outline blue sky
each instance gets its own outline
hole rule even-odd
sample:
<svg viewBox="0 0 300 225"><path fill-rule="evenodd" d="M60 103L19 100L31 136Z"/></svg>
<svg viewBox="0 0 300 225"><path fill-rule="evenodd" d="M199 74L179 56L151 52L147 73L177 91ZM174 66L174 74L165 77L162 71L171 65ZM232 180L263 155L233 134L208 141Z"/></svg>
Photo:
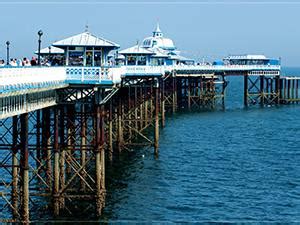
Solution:
<svg viewBox="0 0 300 225"><path fill-rule="evenodd" d="M230 54L258 53L273 57L281 57L284 66L300 66L300 31L298 23L300 19L300 2L293 0L286 2L277 0L253 1L248 0L214 1L175 1L170 0L154 1L135 1L130 0L124 1L77 0L67 1L39 1L35 0L27 1L10 1L0 0L1 18L0 51L0 58L5 58L6 50L5 43L8 39L11 43L11 56L19 58L25 56L30 58L37 47L37 32L40 28L44 31L42 46L46 47L55 41L84 31L84 27L88 23L92 33L113 41L121 45L121 49L134 45L138 40L142 41L144 37L151 35L157 21L159 21L161 29L166 37L172 38L178 48L182 51L182 55L199 59L203 58L210 60L217 59Z"/></svg>

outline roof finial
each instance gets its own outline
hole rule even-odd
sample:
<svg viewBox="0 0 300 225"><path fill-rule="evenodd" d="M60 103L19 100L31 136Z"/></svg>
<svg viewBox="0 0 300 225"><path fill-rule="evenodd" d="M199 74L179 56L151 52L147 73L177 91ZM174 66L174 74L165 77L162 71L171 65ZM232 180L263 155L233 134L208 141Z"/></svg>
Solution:
<svg viewBox="0 0 300 225"><path fill-rule="evenodd" d="M158 23L157 21L156 32L161 32L159 25L159 21Z"/></svg>
<svg viewBox="0 0 300 225"><path fill-rule="evenodd" d="M89 32L89 26L87 21L85 27L85 32Z"/></svg>
<svg viewBox="0 0 300 225"><path fill-rule="evenodd" d="M159 22L157 22L156 28L154 32L153 33L153 37L163 37L163 33L161 31L159 26Z"/></svg>

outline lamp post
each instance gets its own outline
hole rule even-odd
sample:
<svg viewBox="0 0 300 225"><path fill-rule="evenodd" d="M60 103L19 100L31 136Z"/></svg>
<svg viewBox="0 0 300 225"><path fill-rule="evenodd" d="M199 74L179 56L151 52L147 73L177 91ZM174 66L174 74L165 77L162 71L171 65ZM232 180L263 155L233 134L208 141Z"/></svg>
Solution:
<svg viewBox="0 0 300 225"><path fill-rule="evenodd" d="M41 37L43 34L42 30L39 30L38 33L39 38L38 41L38 63L39 67L41 64L40 57L41 43Z"/></svg>
<svg viewBox="0 0 300 225"><path fill-rule="evenodd" d="M9 48L10 42L8 41L6 42L7 50L7 63L5 64L9 65Z"/></svg>
<svg viewBox="0 0 300 225"><path fill-rule="evenodd" d="M52 62L51 50L51 46L48 47L49 51L49 54L48 61L50 64L51 66Z"/></svg>

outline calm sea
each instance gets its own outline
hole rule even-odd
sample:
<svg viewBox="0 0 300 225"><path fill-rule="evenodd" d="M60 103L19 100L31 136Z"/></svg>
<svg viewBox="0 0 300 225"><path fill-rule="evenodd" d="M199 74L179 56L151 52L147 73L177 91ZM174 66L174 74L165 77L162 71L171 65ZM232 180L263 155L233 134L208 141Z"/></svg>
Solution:
<svg viewBox="0 0 300 225"><path fill-rule="evenodd" d="M187 113L179 113L167 119L165 128L161 130L159 159L155 159L153 155L153 149L139 149L133 153L124 154L123 161L117 164L107 177L107 202L102 221L114 222L193 222L214 221L219 222L280 221L300 221L300 105L243 109L243 81L241 77L229 79L230 83L227 89L226 111ZM284 68L284 75L300 75L300 69L294 68Z"/></svg>

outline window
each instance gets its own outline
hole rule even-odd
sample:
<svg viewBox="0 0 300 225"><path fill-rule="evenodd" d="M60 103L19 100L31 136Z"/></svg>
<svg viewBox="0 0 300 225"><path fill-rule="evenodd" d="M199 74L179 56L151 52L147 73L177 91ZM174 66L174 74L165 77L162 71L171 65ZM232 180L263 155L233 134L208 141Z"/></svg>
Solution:
<svg viewBox="0 0 300 225"><path fill-rule="evenodd" d="M137 60L136 56L128 56L127 59L127 65L136 65L136 60Z"/></svg>
<svg viewBox="0 0 300 225"><path fill-rule="evenodd" d="M93 62L92 57L93 59L92 53L93 52L90 51L86 52L86 66L92 66L93 64Z"/></svg>
<svg viewBox="0 0 300 225"><path fill-rule="evenodd" d="M137 65L146 65L147 59L146 61L146 56L137 56Z"/></svg>
<svg viewBox="0 0 300 225"><path fill-rule="evenodd" d="M83 66L83 52L72 51L74 52L69 52L69 65L74 66Z"/></svg>
<svg viewBox="0 0 300 225"><path fill-rule="evenodd" d="M152 65L157 66L159 66L164 65L165 61L165 59L163 58L152 58Z"/></svg>
<svg viewBox="0 0 300 225"><path fill-rule="evenodd" d="M102 63L101 56L101 52L95 52L94 55L94 66L101 66L101 61Z"/></svg>

